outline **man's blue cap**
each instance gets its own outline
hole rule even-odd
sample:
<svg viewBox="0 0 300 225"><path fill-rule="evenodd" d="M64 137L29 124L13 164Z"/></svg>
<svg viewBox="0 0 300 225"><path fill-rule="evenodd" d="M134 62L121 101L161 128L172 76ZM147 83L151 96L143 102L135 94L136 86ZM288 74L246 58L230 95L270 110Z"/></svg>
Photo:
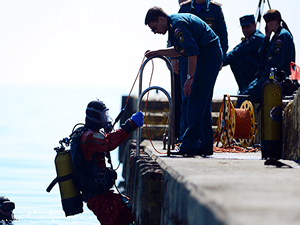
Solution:
<svg viewBox="0 0 300 225"><path fill-rule="evenodd" d="M255 18L253 14L251 15L246 15L240 18L240 24L241 26L245 26L251 24L251 23L255 23Z"/></svg>

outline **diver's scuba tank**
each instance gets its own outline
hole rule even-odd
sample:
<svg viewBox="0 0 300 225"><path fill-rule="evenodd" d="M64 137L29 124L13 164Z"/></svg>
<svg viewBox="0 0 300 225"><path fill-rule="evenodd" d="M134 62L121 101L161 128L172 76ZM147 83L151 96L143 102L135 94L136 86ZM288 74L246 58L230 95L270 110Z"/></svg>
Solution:
<svg viewBox="0 0 300 225"><path fill-rule="evenodd" d="M280 85L274 77L274 73L277 71L272 67L269 79L263 84L262 89L262 97L261 120L261 150L263 159L272 158L278 159L282 158L282 89Z"/></svg>
<svg viewBox="0 0 300 225"><path fill-rule="evenodd" d="M65 150L63 143L68 143L68 139L66 138L58 142L62 145L53 149L57 152L55 159L55 164L57 176L47 188L47 192L50 192L54 185L58 182L59 186L62 204L62 207L64 211L66 216L74 215L83 212L83 208L82 197L79 190L76 188L72 179L73 168L72 163L71 155L69 150Z"/></svg>

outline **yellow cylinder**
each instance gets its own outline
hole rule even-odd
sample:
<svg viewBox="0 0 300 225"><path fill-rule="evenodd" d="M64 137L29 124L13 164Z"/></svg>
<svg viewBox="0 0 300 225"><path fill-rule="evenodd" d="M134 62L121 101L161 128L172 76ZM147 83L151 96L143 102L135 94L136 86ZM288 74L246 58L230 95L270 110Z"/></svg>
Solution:
<svg viewBox="0 0 300 225"><path fill-rule="evenodd" d="M62 206L66 216L78 214L83 212L83 206L82 199L80 193L80 191L76 188L72 179L72 175L73 171L72 162L71 156L69 151L60 151L62 152L57 152L57 154L55 158L55 163L60 192L61 197L62 201Z"/></svg>
<svg viewBox="0 0 300 225"><path fill-rule="evenodd" d="M263 159L272 158L278 159L282 158L282 89L279 83L270 74L270 79L266 81L262 87L262 108L261 115L261 150Z"/></svg>

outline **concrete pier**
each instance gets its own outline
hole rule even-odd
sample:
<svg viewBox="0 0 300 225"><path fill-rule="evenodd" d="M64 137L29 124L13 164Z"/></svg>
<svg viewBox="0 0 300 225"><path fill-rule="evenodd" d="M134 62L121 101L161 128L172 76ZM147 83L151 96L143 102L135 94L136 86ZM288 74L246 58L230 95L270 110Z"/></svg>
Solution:
<svg viewBox="0 0 300 225"><path fill-rule="evenodd" d="M300 172L298 163L300 162L300 125L299 121L300 107L300 97L298 92L293 101L283 101L284 110L283 115L283 158L277 162L278 167L269 165L265 165L266 161L261 159L261 153L215 153L208 158L198 157L188 158L180 156L169 156L155 152L154 147L160 152L167 153L163 150L162 133L166 129L160 130L156 127L150 130L154 148L145 134L143 137L142 147L140 156L136 157L134 139L134 133L130 139L120 147L119 154L120 160L123 164L123 175L126 185L126 193L131 199L131 203L136 219L136 224L143 225L248 225L296 225L300 224ZM156 103L148 109L152 118L147 118L150 123L160 121L158 111L166 111L160 101L160 105ZM214 126L216 124L221 101L214 100L213 106ZM254 143L260 143L260 113L256 117L258 129ZM136 112L133 106L130 113ZM281 162L284 167L279 167Z"/></svg>
<svg viewBox="0 0 300 225"><path fill-rule="evenodd" d="M144 149L142 155L136 159L134 145L130 151L130 160L123 166L129 170L125 173L128 193L133 203L133 209L137 218L137 224L153 224L171 225L175 224L194 225L212 225L216 224L237 225L295 225L300 223L300 171L296 162L288 160L279 161L293 168L286 167L264 166L265 160L261 160L261 153L216 153L208 158L198 157L188 158L180 156L172 156L168 157L164 154L160 154L155 151L149 141L145 140L141 143ZM162 141L154 141L155 148L163 153L163 145Z"/></svg>

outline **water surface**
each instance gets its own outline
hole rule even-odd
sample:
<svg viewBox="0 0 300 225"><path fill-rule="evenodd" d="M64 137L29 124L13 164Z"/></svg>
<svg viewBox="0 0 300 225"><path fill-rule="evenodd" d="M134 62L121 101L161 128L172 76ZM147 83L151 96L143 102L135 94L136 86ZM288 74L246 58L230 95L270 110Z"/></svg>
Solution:
<svg viewBox="0 0 300 225"><path fill-rule="evenodd" d="M69 88L63 87L59 88L47 87L0 87L0 100L1 104L0 117L0 196L5 196L15 203L14 215L18 219L12 222L13 225L25 224L29 225L34 224L49 224L54 225L71 224L90 225L99 223L93 213L85 206L83 213L73 216L65 217L64 213L62 209L58 185L55 186L50 193L46 193L46 188L56 175L54 160L56 154L53 148L59 145L58 141L64 137L67 137L76 123L84 122L85 109L88 102L97 98L105 101L106 105L110 108L111 116L115 119L121 107L121 93L111 93L107 96L105 89L93 88ZM117 151L112 151L112 157L115 168L118 163L118 155ZM118 170L119 177L117 181L121 181L121 166Z"/></svg>

